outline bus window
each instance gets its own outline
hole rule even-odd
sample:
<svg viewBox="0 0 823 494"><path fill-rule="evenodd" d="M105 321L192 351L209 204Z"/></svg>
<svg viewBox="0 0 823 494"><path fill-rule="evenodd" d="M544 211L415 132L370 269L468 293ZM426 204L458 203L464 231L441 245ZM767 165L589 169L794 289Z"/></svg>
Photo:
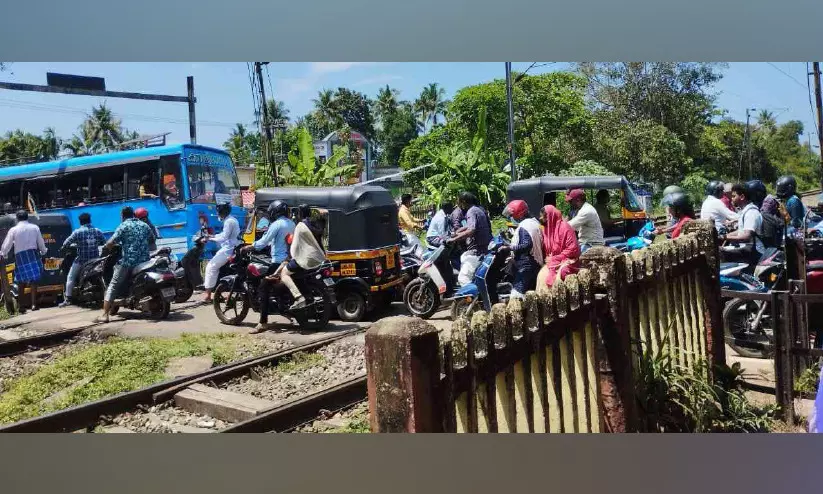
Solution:
<svg viewBox="0 0 823 494"><path fill-rule="evenodd" d="M4 214L13 213L20 209L22 205L22 202L20 196L20 184L16 181L8 181L6 182L0 183L0 211Z"/></svg>
<svg viewBox="0 0 823 494"><path fill-rule="evenodd" d="M191 199L192 203L200 203L213 204L219 202L228 202L237 206L242 206L242 198L239 183L233 169L227 167L195 164L189 164L187 168Z"/></svg>
<svg viewBox="0 0 823 494"><path fill-rule="evenodd" d="M169 209L178 209L186 206L183 199L181 186L182 182L179 156L169 156L161 158L160 163L160 173L161 181L160 186L161 198Z"/></svg>
<svg viewBox="0 0 823 494"><path fill-rule="evenodd" d="M72 173L64 176L59 181L58 193L56 201L58 207L74 207L88 202L90 195L89 193L90 171Z"/></svg>
<svg viewBox="0 0 823 494"><path fill-rule="evenodd" d="M90 202L93 204L121 201L125 199L124 180L124 167L121 165L100 168L93 171L91 183Z"/></svg>
<svg viewBox="0 0 823 494"><path fill-rule="evenodd" d="M35 207L39 210L46 210L58 207L56 202L57 196L57 181L55 176L44 176L26 180L25 187L27 194L32 197Z"/></svg>
<svg viewBox="0 0 823 494"><path fill-rule="evenodd" d="M158 196L156 184L158 171L158 160L145 161L145 162L129 164L127 170L128 175L127 196L128 199L150 198Z"/></svg>

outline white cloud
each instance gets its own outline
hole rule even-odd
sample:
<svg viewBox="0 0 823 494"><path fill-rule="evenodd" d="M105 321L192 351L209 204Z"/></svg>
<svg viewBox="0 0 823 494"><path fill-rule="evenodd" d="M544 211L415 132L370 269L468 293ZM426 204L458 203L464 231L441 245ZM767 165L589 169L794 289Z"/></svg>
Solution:
<svg viewBox="0 0 823 494"><path fill-rule="evenodd" d="M403 79L403 77L398 75L390 74L381 74L376 76L368 78L363 79L353 84L355 86L379 85L386 84L390 82Z"/></svg>

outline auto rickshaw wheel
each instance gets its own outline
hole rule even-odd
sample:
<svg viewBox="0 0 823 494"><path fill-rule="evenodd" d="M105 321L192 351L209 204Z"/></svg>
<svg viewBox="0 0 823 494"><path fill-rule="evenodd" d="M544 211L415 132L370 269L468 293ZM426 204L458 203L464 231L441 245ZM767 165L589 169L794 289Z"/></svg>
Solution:
<svg viewBox="0 0 823 494"><path fill-rule="evenodd" d="M337 312L341 320L348 322L358 322L362 321L366 313L367 306L365 297L360 292L353 291L347 291L338 296Z"/></svg>

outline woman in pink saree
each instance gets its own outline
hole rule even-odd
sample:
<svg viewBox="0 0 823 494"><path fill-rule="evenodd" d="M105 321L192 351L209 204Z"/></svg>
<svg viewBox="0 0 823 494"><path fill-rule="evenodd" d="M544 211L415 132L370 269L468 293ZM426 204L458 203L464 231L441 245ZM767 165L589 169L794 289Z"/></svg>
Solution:
<svg viewBox="0 0 823 494"><path fill-rule="evenodd" d="M559 210L553 206L549 205L542 209L539 220L544 227L543 234L543 244L546 263L537 282L538 290L545 289L552 286L557 280L561 280L570 274L576 273L579 269L580 250L575 232L572 228L563 218Z"/></svg>

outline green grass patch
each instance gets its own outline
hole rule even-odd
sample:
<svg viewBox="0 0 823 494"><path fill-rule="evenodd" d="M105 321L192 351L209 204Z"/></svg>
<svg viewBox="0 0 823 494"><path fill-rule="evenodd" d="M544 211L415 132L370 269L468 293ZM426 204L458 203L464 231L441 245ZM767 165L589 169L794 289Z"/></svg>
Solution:
<svg viewBox="0 0 823 494"><path fill-rule="evenodd" d="M17 378L6 386L7 391L0 395L0 423L10 423L118 394L138 389L167 379L164 372L169 361L175 358L210 355L214 361L214 365L221 365L235 360L242 349L247 347L246 336L225 333L221 334L197 335L185 334L175 339L156 338L136 339L112 338L103 343L83 348L65 355L27 375ZM255 353L262 351L254 347Z"/></svg>
<svg viewBox="0 0 823 494"><path fill-rule="evenodd" d="M796 392L802 393L804 395L811 395L817 392L819 384L819 378L821 370L821 366L820 362L816 362L810 367L805 370L797 379L794 387Z"/></svg>
<svg viewBox="0 0 823 494"><path fill-rule="evenodd" d="M358 417L348 422L345 426L327 431L327 433L342 433L346 434L357 433L370 433L371 431L369 422L368 417Z"/></svg>
<svg viewBox="0 0 823 494"><path fill-rule="evenodd" d="M313 353L299 352L294 354L288 359L280 363L272 368L272 372L278 375L282 375L291 374L302 371L315 366L321 363L325 360L324 356L318 353Z"/></svg>

